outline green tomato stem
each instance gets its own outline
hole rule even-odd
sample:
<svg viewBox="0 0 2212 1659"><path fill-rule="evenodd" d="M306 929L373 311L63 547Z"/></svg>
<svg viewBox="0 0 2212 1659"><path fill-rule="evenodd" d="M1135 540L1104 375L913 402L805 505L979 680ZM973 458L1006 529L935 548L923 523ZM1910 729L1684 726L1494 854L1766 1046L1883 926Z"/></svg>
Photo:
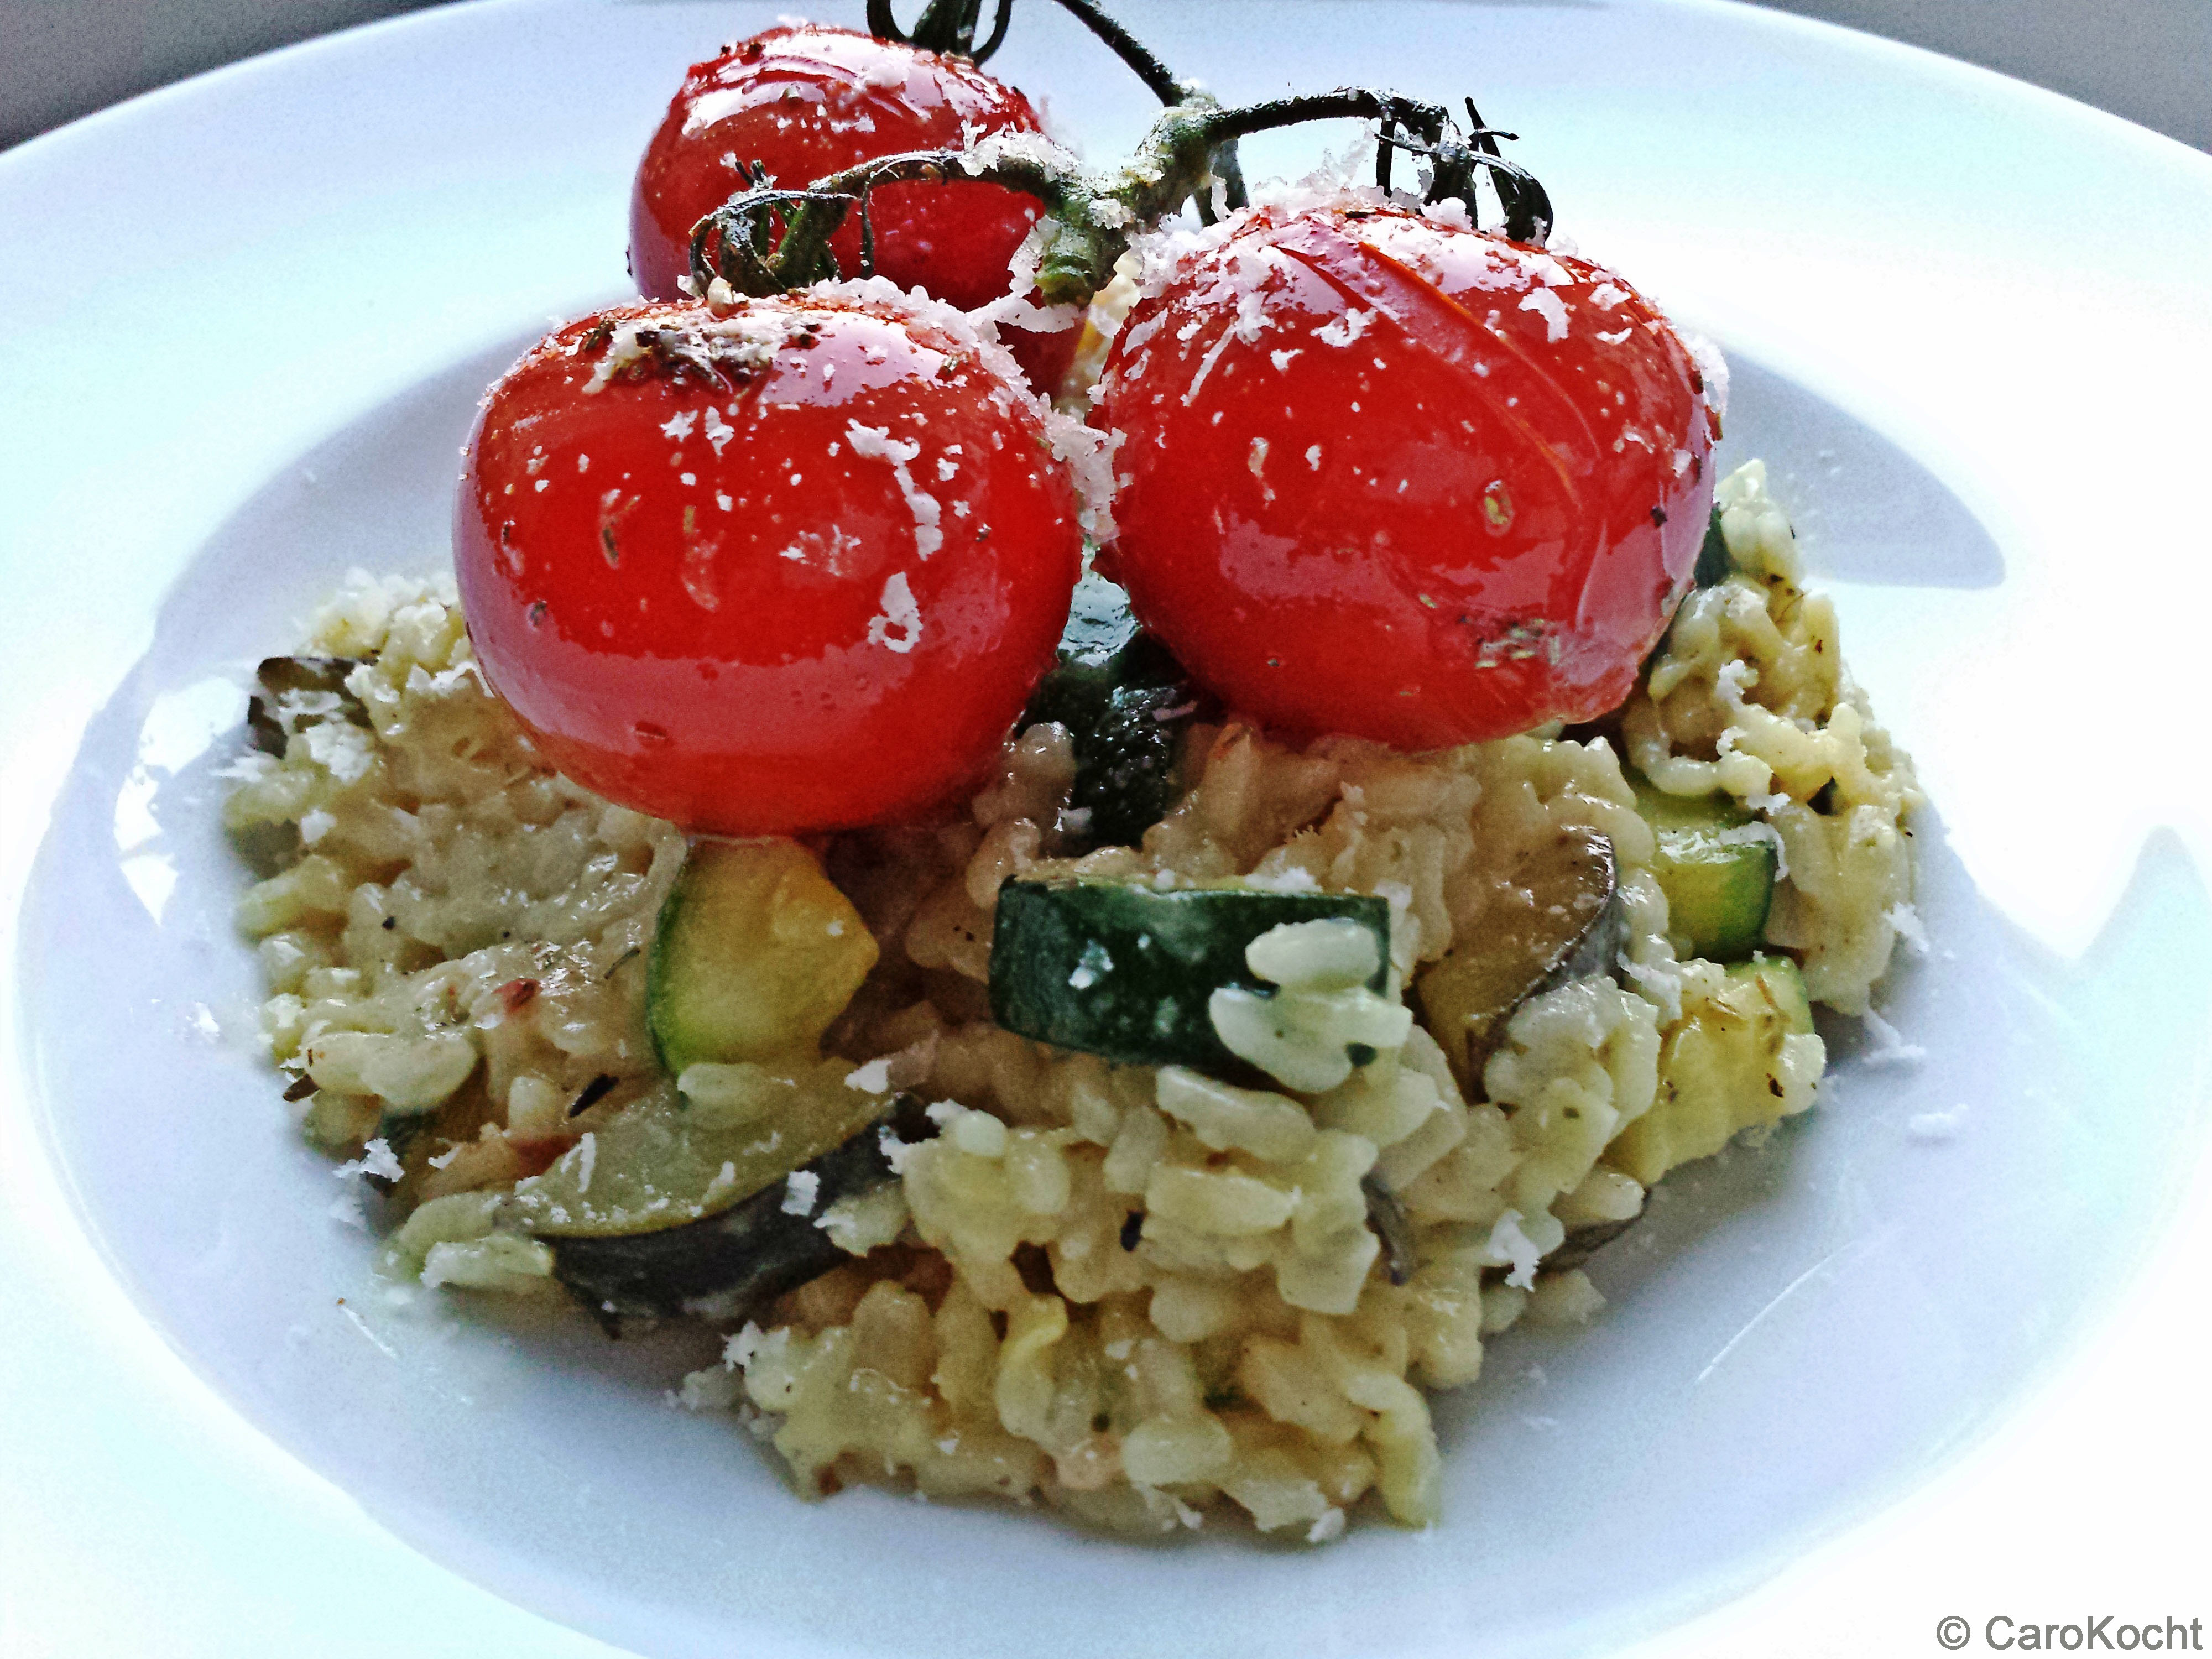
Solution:
<svg viewBox="0 0 2212 1659"><path fill-rule="evenodd" d="M738 293L765 296L819 280L835 280L840 273L827 243L843 222L855 199L853 196L817 190L787 191L756 185L738 192L695 226L690 246L694 290L702 295L717 278ZM775 237L775 221L783 220L782 237Z"/></svg>
<svg viewBox="0 0 2212 1659"><path fill-rule="evenodd" d="M867 198L884 184L986 182L1027 193L1045 204L1052 223L1036 277L1039 295L1047 304L1085 303L1107 283L1132 236L1195 200L1202 205L1212 183L1231 184L1219 165L1240 137L1310 120L1347 118L1375 121L1379 128L1376 183L1389 189L1393 155L1401 149L1428 156L1433 169L1425 199L1458 198L1474 209L1476 177L1486 170L1496 186L1510 237L1540 243L1553 219L1550 202L1540 183L1498 155L1496 140L1515 136L1483 126L1470 100L1471 132L1462 135L1443 106L1388 92L1354 87L1224 108L1207 94L1185 88L1182 99L1164 108L1127 163L1109 174L1089 174L1062 153L985 142L973 149L915 151L872 159L794 191L763 188L759 178L695 228L693 279L702 293L716 276L748 295L775 292L840 274L827 246L856 202L862 214L862 273L872 270L873 246ZM781 216L784 234L771 246L773 221Z"/></svg>
<svg viewBox="0 0 2212 1659"><path fill-rule="evenodd" d="M899 28L890 0L867 0L866 18L870 32L880 39L929 51L966 57L979 64L994 54L1004 40L1011 17L1012 0L998 0L992 33L979 47L974 40L981 15L981 0L930 0L909 32Z"/></svg>
<svg viewBox="0 0 2212 1659"><path fill-rule="evenodd" d="M1124 62L1164 106L1173 107L1201 95L1198 85L1176 78L1157 56L1092 0L1056 0L1057 3L1079 21ZM1248 198L1234 140L1218 148L1209 157L1209 169L1224 185L1226 204L1232 211L1246 205ZM1207 193L1200 191L1195 198L1202 221L1211 224L1214 216Z"/></svg>

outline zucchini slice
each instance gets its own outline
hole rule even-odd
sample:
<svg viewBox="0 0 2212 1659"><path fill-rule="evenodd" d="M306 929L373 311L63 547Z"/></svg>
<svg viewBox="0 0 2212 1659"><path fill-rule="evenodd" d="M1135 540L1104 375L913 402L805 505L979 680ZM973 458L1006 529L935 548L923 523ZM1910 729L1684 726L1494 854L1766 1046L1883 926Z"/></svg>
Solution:
<svg viewBox="0 0 2212 1659"><path fill-rule="evenodd" d="M1334 919L1354 921L1375 934L1381 964L1366 984L1378 993L1386 989L1389 954L1389 902L1372 896L1275 892L1241 888L1160 890L1115 881L1012 881L1000 889L988 985L994 1018L1009 1030L1060 1047L1095 1053L1127 1064L1181 1065L1216 1076L1245 1076L1248 1066L1228 1051L1214 1031L1207 1006L1214 990L1230 985L1267 994L1270 988L1250 971L1244 955L1252 940L1280 925Z"/></svg>
<svg viewBox="0 0 2212 1659"><path fill-rule="evenodd" d="M1179 793L1176 763L1183 731L1200 702L1186 672L1158 638L1139 629L1120 587L1088 574L1079 586L1057 664L1039 684L1022 719L1024 726L1054 721L1068 729L1078 763L1068 814L1061 824L1066 851L1076 854L1098 845L1138 845L1147 828L1164 816Z"/></svg>
<svg viewBox="0 0 2212 1659"><path fill-rule="evenodd" d="M567 1152L542 1174L518 1182L501 1218L535 1235L549 1237L625 1237L678 1226L720 1212L783 1182L789 1175L875 1124L892 1109L889 1093L852 1086L853 1063L831 1059L776 1071L749 1063L700 1066L683 1074L682 1089L664 1082Z"/></svg>
<svg viewBox="0 0 2212 1659"><path fill-rule="evenodd" d="M1458 941L1414 983L1424 1022L1443 1048L1463 1091L1480 1098L1482 1069L1514 1012L1528 998L1577 978L1610 971L1627 941L1627 915L1619 888L1612 843L1601 834L1575 829L1526 853L1495 904L1483 914L1475 936Z"/></svg>
<svg viewBox="0 0 2212 1659"><path fill-rule="evenodd" d="M1669 933L1679 955L1727 962L1749 957L1763 941L1778 866L1774 840L1752 811L1723 793L1693 798L1667 795L1639 779L1635 785L1639 811L1654 829L1658 846L1653 872L1668 901Z"/></svg>
<svg viewBox="0 0 2212 1659"><path fill-rule="evenodd" d="M662 907L648 963L647 1002L648 1025L662 1065L673 1076L698 1061L728 1063L812 1054L822 1033L843 1010L877 960L878 945L854 905L829 879L812 853L790 840L697 842Z"/></svg>
<svg viewBox="0 0 2212 1659"><path fill-rule="evenodd" d="M885 1132L908 1145L934 1135L936 1127L913 1096L900 1096L890 1115L805 1164L799 1173L814 1177L804 1204L793 1202L787 1177L704 1219L655 1231L599 1237L563 1236L552 1240L555 1277L604 1320L614 1316L671 1316L680 1313L732 1321L850 1259L819 1223L824 1212L842 1200L862 1198L896 1181L884 1143Z"/></svg>

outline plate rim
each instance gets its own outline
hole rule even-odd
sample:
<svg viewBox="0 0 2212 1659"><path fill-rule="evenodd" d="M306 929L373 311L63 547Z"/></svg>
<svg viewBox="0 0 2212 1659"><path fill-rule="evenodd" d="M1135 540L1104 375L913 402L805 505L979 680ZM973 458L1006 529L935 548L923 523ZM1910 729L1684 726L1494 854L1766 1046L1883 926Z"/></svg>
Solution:
<svg viewBox="0 0 2212 1659"><path fill-rule="evenodd" d="M474 0L470 5L377 20L311 40L301 42L152 91L80 118L0 154L0 192L4 192L23 172L69 164L72 148L105 132L155 127L175 114L187 118L211 92L239 89L257 77L282 77L287 61L357 52L365 37L385 38L444 21L451 12L524 11L523 0ZM1759 26L1795 33L1817 47L1850 50L1878 59L1899 53L1922 74L1965 77L1960 84L1970 89L1993 82L2038 102L2050 100L2053 118L2079 119L2084 115L2118 130L2105 136L2137 147L2148 138L2142 159L2148 166L2182 165L2197 185L2212 191L2212 159L2180 143L2054 92L1921 49L1810 19L1737 5L1731 0L1641 0L1639 9L1696 10L1757 21ZM14 842L26 838L19 835L0 842L0 991L5 991L8 1007L0 1017L0 1046L14 1062L0 1077L0 1093L8 1096L0 1125L18 1129L23 1121L15 1096L32 1092L22 1087L17 1033L12 1027L18 1008L14 935L22 895ZM53 774L51 752L24 765L25 727L39 710L18 709L14 717L0 710L0 736L5 738L6 776L35 782ZM276 1494L271 1501L318 1509L331 1494L314 1491L322 1480L301 1466L260 1470ZM227 1401L187 1402L186 1409L210 1433L222 1439L225 1416L236 1412ZM21 1142L7 1149L9 1182L20 1192L32 1192L39 1186L36 1170L26 1170ZM88 1334L94 1343L112 1342L118 1333L100 1328L103 1321L113 1321L117 1309L95 1306L88 1311ZM54 1266L64 1278L80 1276L86 1264L66 1242L56 1250ZM527 1621L532 1640L542 1638L538 1616L502 1601L498 1605ZM2010 1423L2041 1408L2042 1401L2029 1398L2017 1403L2005 1414ZM0 1486L0 1516L23 1496ZM10 560L0 556L0 573L13 581L21 578ZM2039 1392L2046 1395L2065 1383L2061 1376L2045 1376ZM169 1385L188 1398L191 1384L172 1378ZM1861 1516L1842 1523L1854 1532L1869 1523ZM51 1148L33 1147L32 1156L52 1163ZM491 1593L468 1586L466 1596L491 1596ZM50 799L34 787L25 799ZM445 1571L436 1563L417 1557L433 1572ZM248 1439L260 1438L259 1431L244 1425ZM2128 1294L2130 1303L2144 1292L2140 1285ZM614 1651L594 1644L582 1651ZM283 1463L294 1463L289 1454L278 1454Z"/></svg>

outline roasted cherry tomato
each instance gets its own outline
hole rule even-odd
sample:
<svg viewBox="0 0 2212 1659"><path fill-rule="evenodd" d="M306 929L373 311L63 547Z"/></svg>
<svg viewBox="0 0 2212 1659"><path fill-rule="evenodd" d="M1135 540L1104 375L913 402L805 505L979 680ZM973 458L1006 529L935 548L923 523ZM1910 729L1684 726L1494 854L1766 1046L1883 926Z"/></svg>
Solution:
<svg viewBox="0 0 2212 1659"><path fill-rule="evenodd" d="M1622 702L1692 572L1710 507L1708 453L1717 428L1700 374L1677 334L1650 305L1602 267L1394 208L1260 209L1209 238L1128 316L1109 358L1096 421L1123 434L1111 566L1139 613L1199 678L1247 713L1304 732L1342 731L1408 748L1443 746L1595 715Z"/></svg>
<svg viewBox="0 0 2212 1659"><path fill-rule="evenodd" d="M532 349L489 392L470 444L455 512L456 573L479 660L554 766L612 799L707 832L784 835L913 815L984 769L1054 652L1079 568L1082 544L1073 484L1050 448L1044 414L1002 354L979 344L958 318L873 285L741 301L719 314L696 302L629 304L567 325Z"/></svg>
<svg viewBox="0 0 2212 1659"><path fill-rule="evenodd" d="M738 167L763 164L772 183L793 189L878 155L952 147L997 133L1042 131L1030 100L967 60L848 30L807 24L768 29L691 68L642 157L633 191L629 258L634 277L647 297L674 299L689 269L692 228L744 185ZM877 273L970 311L1004 295L1014 252L1043 210L1035 199L998 185L958 180L939 185L890 185L871 194ZM1004 340L1035 386L1049 394L1065 374L1078 337L1073 329L1050 334L1007 327ZM857 274L862 251L856 214L830 244L843 272Z"/></svg>

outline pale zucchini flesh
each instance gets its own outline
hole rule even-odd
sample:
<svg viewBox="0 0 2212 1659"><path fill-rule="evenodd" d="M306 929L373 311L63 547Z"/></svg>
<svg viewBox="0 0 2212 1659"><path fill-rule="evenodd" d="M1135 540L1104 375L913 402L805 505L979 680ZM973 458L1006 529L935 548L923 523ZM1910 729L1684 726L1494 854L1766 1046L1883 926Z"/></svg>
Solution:
<svg viewBox="0 0 2212 1659"><path fill-rule="evenodd" d="M628 1236L686 1224L730 1207L769 1188L883 1118L892 1108L890 1092L852 1086L853 1063L830 1059L775 1070L748 1063L718 1068L714 1103L685 1097L672 1081L660 1084L568 1151L544 1173L520 1182L503 1207L502 1221L547 1237Z"/></svg>
<svg viewBox="0 0 2212 1659"><path fill-rule="evenodd" d="M1658 1096L1651 1108L1614 1138L1606 1151L1605 1162L1649 1187L1679 1164L1714 1154L1743 1129L1769 1125L1810 1102L1810 1091L1797 1089L1784 1045L1813 1037L1814 1026L1802 978L1794 961L1782 956L1759 956L1727 969L1724 988L1694 1009L1668 1034L1660 1054Z"/></svg>
<svg viewBox="0 0 2212 1659"><path fill-rule="evenodd" d="M846 1006L878 959L878 945L852 902L830 882L812 853L791 841L702 842L695 845L659 915L648 965L647 1018L663 1066L673 1076L695 1062L770 1061L812 1054L822 1034Z"/></svg>
<svg viewBox="0 0 2212 1659"><path fill-rule="evenodd" d="M644 1233L600 1237L562 1236L553 1239L554 1276L605 1322L618 1316L666 1316L684 1313L732 1322L849 1259L821 1222L825 1211L842 1200L861 1198L897 1180L891 1161L891 1142L910 1145L934 1135L936 1128L913 1096L901 1096L889 1115L806 1163L800 1170L811 1182L799 1201L793 1201L788 1179L769 1184L738 1204L682 1225Z"/></svg>
<svg viewBox="0 0 2212 1659"><path fill-rule="evenodd" d="M1771 831L1760 830L1756 815L1729 796L1718 793L1703 797L1672 797L1640 781L1636 785L1638 810L1653 828L1657 848L1652 871L1668 902L1668 931L1679 956L1731 962L1747 957L1760 946L1777 879L1778 852Z"/></svg>

